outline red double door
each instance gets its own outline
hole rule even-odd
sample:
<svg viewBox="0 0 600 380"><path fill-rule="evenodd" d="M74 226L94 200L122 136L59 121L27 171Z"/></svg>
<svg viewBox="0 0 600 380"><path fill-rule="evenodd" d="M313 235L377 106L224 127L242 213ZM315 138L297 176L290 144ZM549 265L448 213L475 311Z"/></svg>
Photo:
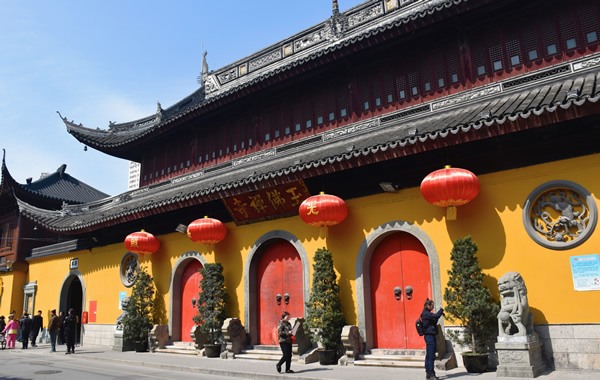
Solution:
<svg viewBox="0 0 600 380"><path fill-rule="evenodd" d="M277 334L277 326L283 312L288 311L292 317L303 317L304 309L302 263L298 253L292 244L284 240L274 240L264 249L260 256L257 268L257 306L258 336L259 344L266 345L278 345Z"/></svg>
<svg viewBox="0 0 600 380"><path fill-rule="evenodd" d="M196 260L191 260L182 273L181 282L181 299L181 341L188 342L192 341L190 334L190 332L194 324L192 317L197 314L197 307L193 304L192 300L197 300L201 291L200 284L202 277L199 271L202 267L201 263Z"/></svg>
<svg viewBox="0 0 600 380"><path fill-rule="evenodd" d="M370 275L373 334L373 348L421 349L425 347L423 338L418 335L415 329L415 322L423 310L424 301L428 298L432 298L431 280L429 259L423 246L418 239L408 233L398 232L384 239L376 248L372 255L370 265Z"/></svg>

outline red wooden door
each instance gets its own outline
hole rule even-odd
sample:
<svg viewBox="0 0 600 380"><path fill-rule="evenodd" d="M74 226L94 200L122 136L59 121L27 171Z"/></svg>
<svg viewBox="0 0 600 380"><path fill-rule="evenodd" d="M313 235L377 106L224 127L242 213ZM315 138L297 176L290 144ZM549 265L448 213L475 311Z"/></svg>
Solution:
<svg viewBox="0 0 600 380"><path fill-rule="evenodd" d="M384 239L376 248L371 260L371 295L373 330L373 347L380 348L418 349L426 347L422 338L415 331L414 323L422 311L425 298L431 298L431 283L429 267L429 260L424 248L417 238L407 233L396 233ZM407 285L413 288L412 298L408 299L406 292ZM395 288L399 288L402 292L396 297Z"/></svg>
<svg viewBox="0 0 600 380"><path fill-rule="evenodd" d="M277 336L277 325L283 311L288 311L292 317L303 317L304 308L302 272L302 263L296 250L289 242L282 240L276 240L263 251L259 259L257 276L258 286L258 332L259 344L268 345L278 345ZM278 295L281 296L281 301L277 300ZM287 294L289 298L286 302Z"/></svg>
<svg viewBox="0 0 600 380"><path fill-rule="evenodd" d="M201 290L200 287L201 276L199 271L202 267L201 263L196 260L192 260L184 269L181 279L181 296L180 300L181 304L181 341L187 342L191 341L190 332L194 324L192 317L197 314L197 307L192 304L192 299L198 299Z"/></svg>

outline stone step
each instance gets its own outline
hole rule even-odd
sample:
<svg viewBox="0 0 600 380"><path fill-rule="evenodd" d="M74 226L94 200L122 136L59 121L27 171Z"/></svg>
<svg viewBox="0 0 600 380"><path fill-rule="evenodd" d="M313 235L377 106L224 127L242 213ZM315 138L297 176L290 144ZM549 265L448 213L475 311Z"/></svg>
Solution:
<svg viewBox="0 0 600 380"><path fill-rule="evenodd" d="M370 354L381 355L391 355L410 356L414 355L423 356L426 354L426 350L404 349L388 349L374 348L370 350Z"/></svg>
<svg viewBox="0 0 600 380"><path fill-rule="evenodd" d="M276 345L256 345L251 349L255 350L266 351L276 351L280 353L281 351L281 350L280 346Z"/></svg>
<svg viewBox="0 0 600 380"><path fill-rule="evenodd" d="M425 356L415 355L383 355L368 354L364 355L360 355L360 359L368 360L387 361L405 361L409 362L422 361L425 359Z"/></svg>
<svg viewBox="0 0 600 380"><path fill-rule="evenodd" d="M172 346L175 346L179 348L188 348L195 349L195 343L193 342L186 342L180 341L176 341L174 342L173 342Z"/></svg>
<svg viewBox="0 0 600 380"><path fill-rule="evenodd" d="M169 346L166 346L166 348L157 348L155 352L158 353L176 354L193 355L198 355L198 351L195 349L179 348L173 345Z"/></svg>
<svg viewBox="0 0 600 380"><path fill-rule="evenodd" d="M392 367L415 368L424 368L425 350L419 350L387 349L371 349L370 353L366 354L360 355L358 359L354 361L354 366L373 366Z"/></svg>
<svg viewBox="0 0 600 380"><path fill-rule="evenodd" d="M178 341L174 342L170 345L165 346L165 348L157 348L155 352L162 353L180 354L191 355L198 355L198 351L197 351L193 342L184 342Z"/></svg>
<svg viewBox="0 0 600 380"><path fill-rule="evenodd" d="M405 360L377 360L368 358L370 359L357 360L353 361L355 366L375 366L388 367L411 368L424 368L424 359L419 361Z"/></svg>
<svg viewBox="0 0 600 380"><path fill-rule="evenodd" d="M258 345L250 349L243 350L241 354L236 354L236 358L242 359L263 360L278 361L281 357L282 354L279 346Z"/></svg>

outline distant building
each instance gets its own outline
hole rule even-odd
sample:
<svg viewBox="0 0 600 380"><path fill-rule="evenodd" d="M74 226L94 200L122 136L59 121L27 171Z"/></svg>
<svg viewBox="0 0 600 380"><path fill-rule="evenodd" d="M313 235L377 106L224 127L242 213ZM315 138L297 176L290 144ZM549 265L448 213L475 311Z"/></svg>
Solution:
<svg viewBox="0 0 600 380"><path fill-rule="evenodd" d="M19 204L25 202L31 207L43 209L50 213L64 213L68 205L80 205L109 197L110 196L88 185L66 173L66 165L61 165L54 173L44 173L36 182L29 177L24 184L17 183L10 173L3 154L1 169L0 194L0 278L2 286L0 293L0 315L7 315L12 310L26 310L31 313L38 309L34 301L37 290L36 279L28 276L28 260L33 249L49 245L60 246L67 251L74 249L83 249L88 245L82 240L76 241L70 236L39 228L37 223L21 216ZM66 298L63 308L67 308L72 305Z"/></svg>

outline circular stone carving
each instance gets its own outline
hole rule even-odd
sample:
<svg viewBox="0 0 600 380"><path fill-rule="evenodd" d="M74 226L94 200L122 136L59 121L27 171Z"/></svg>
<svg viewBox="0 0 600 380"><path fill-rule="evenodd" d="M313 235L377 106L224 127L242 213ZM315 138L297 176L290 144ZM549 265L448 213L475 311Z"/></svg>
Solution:
<svg viewBox="0 0 600 380"><path fill-rule="evenodd" d="M135 282L140 271L140 267L137 255L129 252L124 255L124 256L121 262L120 273L121 281L125 287L131 287Z"/></svg>
<svg viewBox="0 0 600 380"><path fill-rule="evenodd" d="M528 234L538 244L549 249L562 250L573 248L581 244L590 237L594 230L597 222L597 209L594 198L586 189L575 183L568 181L551 181L538 187L528 196L523 209L523 223Z"/></svg>

